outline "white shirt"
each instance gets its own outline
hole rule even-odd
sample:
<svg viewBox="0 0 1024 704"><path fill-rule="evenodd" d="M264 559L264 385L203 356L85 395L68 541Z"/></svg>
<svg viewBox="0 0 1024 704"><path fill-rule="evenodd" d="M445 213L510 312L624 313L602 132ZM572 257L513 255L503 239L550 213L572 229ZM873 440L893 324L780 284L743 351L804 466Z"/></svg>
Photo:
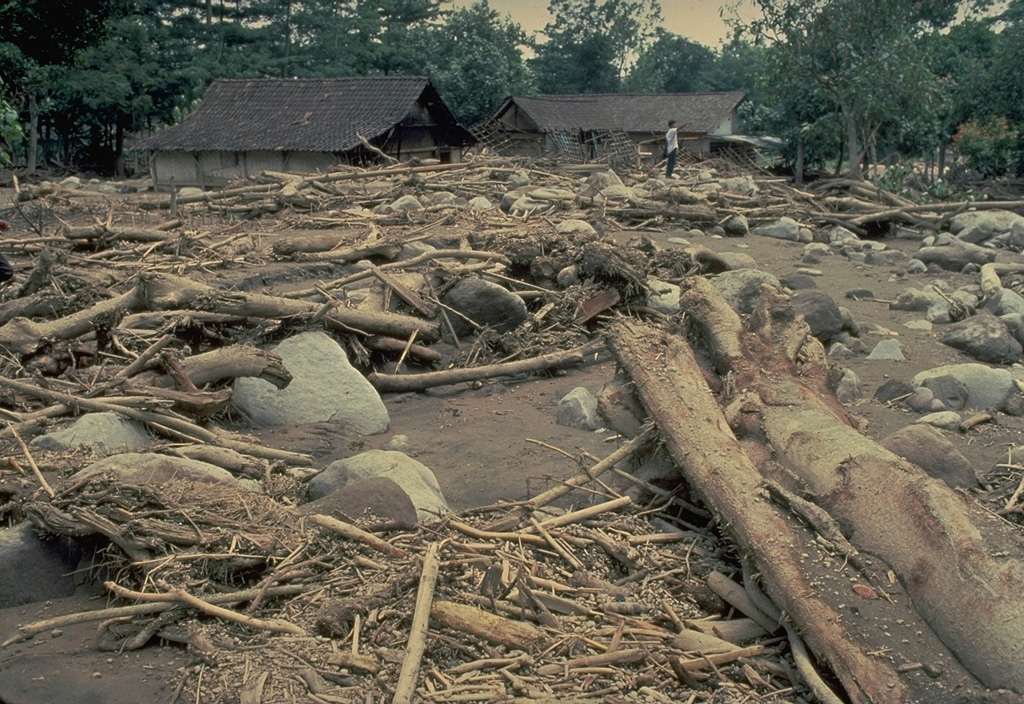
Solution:
<svg viewBox="0 0 1024 704"><path fill-rule="evenodd" d="M672 126L666 133L666 152L672 152L678 148L677 133L677 128Z"/></svg>

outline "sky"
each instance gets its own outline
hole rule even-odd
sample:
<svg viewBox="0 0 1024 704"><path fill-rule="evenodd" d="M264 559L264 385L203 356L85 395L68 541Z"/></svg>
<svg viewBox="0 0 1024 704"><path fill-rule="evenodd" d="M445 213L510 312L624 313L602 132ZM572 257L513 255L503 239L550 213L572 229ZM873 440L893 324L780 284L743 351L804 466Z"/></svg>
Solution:
<svg viewBox="0 0 1024 704"><path fill-rule="evenodd" d="M743 19L750 19L754 11L752 3L747 0L661 0L661 8L664 19L662 26L667 30L716 49L729 33L719 11L737 8ZM489 0L490 6L502 16L508 15L530 35L544 27L551 19L547 11L548 0ZM469 6L474 0L451 0L455 7Z"/></svg>

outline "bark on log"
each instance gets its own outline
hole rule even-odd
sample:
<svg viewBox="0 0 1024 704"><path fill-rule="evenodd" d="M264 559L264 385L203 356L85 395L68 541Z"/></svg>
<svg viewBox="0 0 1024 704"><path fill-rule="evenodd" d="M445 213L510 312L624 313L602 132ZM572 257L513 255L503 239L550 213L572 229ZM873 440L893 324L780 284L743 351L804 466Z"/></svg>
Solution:
<svg viewBox="0 0 1024 704"><path fill-rule="evenodd" d="M85 227L71 227L65 234L65 238L73 240L100 240L106 242L117 240L148 243L175 240L179 239L180 235L176 233L153 229L133 227L115 227L102 224Z"/></svg>
<svg viewBox="0 0 1024 704"><path fill-rule="evenodd" d="M685 340L650 327L624 322L615 326L610 343L614 354L632 378L643 401L661 429L668 450L694 488L702 494L745 552L751 553L772 598L793 620L814 652L830 665L853 702L895 702L950 701L948 683L901 676L893 662L868 655L880 645L866 640L877 636L869 629L851 629L845 625L852 617L839 606L849 601L847 576L821 570L821 547L806 528L766 498L761 474L740 446L702 376L702 372ZM971 681L923 624L921 637L952 678ZM879 599L870 606L881 609L878 618L920 622L902 600L894 604Z"/></svg>
<svg viewBox="0 0 1024 704"><path fill-rule="evenodd" d="M985 686L1024 692L1024 568L1017 557L1024 554L1024 538L973 501L859 433L827 386L827 364L819 343L811 337L803 319L795 315L784 298L768 286L745 329L734 322L724 325L703 317L710 301L720 297L714 287L702 279L681 296L681 307L704 331L715 331L708 338L721 349L742 350L719 373L735 372L737 389L748 389L730 404L727 414L736 433L770 448L775 459L800 478L804 490L841 525L857 549L877 556L892 567L928 625Z"/></svg>
<svg viewBox="0 0 1024 704"><path fill-rule="evenodd" d="M206 384L238 377L254 377L266 380L279 389L287 387L291 380L291 375L284 367L280 357L269 352L249 345L233 345L188 357L180 361L181 368L195 386L200 387ZM161 376L151 380L146 379L143 383L150 383L155 386L168 388L174 386L174 380L169 376Z"/></svg>
<svg viewBox="0 0 1024 704"><path fill-rule="evenodd" d="M48 339L70 339L89 332L99 318L116 318L128 312L175 309L192 307L229 315L274 319L314 315L321 308L320 304L293 300L270 295L227 292L183 278L162 274L156 274L145 278L130 291L60 319L40 323L23 318L15 318L0 327L0 345L20 354L30 354L41 348ZM407 338L415 330L419 338L431 341L439 338L439 324L404 315L370 312L346 308L336 308L322 319L330 328L344 332L357 332Z"/></svg>

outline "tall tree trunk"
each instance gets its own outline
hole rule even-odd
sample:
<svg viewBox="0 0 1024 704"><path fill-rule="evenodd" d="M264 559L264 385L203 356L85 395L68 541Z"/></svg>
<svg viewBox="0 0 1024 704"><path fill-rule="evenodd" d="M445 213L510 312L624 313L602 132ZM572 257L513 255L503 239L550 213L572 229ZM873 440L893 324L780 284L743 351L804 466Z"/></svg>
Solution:
<svg viewBox="0 0 1024 704"><path fill-rule="evenodd" d="M34 91L29 98L29 140L27 158L27 172L30 176L35 174L37 165L39 112L37 97Z"/></svg>
<svg viewBox="0 0 1024 704"><path fill-rule="evenodd" d="M805 141L802 132L798 138L797 147L797 156L794 171L795 183L798 187L803 185L803 179L805 152Z"/></svg>
<svg viewBox="0 0 1024 704"><path fill-rule="evenodd" d="M118 114L115 130L114 159L114 176L122 179L125 175L124 150L124 132L123 115Z"/></svg>
<svg viewBox="0 0 1024 704"><path fill-rule="evenodd" d="M860 163L860 152L858 144L857 130L857 126L853 116L844 109L843 112L847 130L847 146L849 169L849 176L853 179L862 179L862 174Z"/></svg>
<svg viewBox="0 0 1024 704"><path fill-rule="evenodd" d="M947 144L944 140L939 146L937 179L942 179L944 176L946 164L947 150Z"/></svg>

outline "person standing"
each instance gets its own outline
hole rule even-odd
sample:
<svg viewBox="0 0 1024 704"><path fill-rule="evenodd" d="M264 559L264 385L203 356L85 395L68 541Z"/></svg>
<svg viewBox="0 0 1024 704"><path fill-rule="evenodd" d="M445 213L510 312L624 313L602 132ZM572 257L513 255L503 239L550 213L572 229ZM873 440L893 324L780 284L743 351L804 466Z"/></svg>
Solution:
<svg viewBox="0 0 1024 704"><path fill-rule="evenodd" d="M678 153L678 147L677 126L674 120L668 121L668 130L665 135L666 141L667 168L666 173L666 178L671 178L675 169Z"/></svg>

